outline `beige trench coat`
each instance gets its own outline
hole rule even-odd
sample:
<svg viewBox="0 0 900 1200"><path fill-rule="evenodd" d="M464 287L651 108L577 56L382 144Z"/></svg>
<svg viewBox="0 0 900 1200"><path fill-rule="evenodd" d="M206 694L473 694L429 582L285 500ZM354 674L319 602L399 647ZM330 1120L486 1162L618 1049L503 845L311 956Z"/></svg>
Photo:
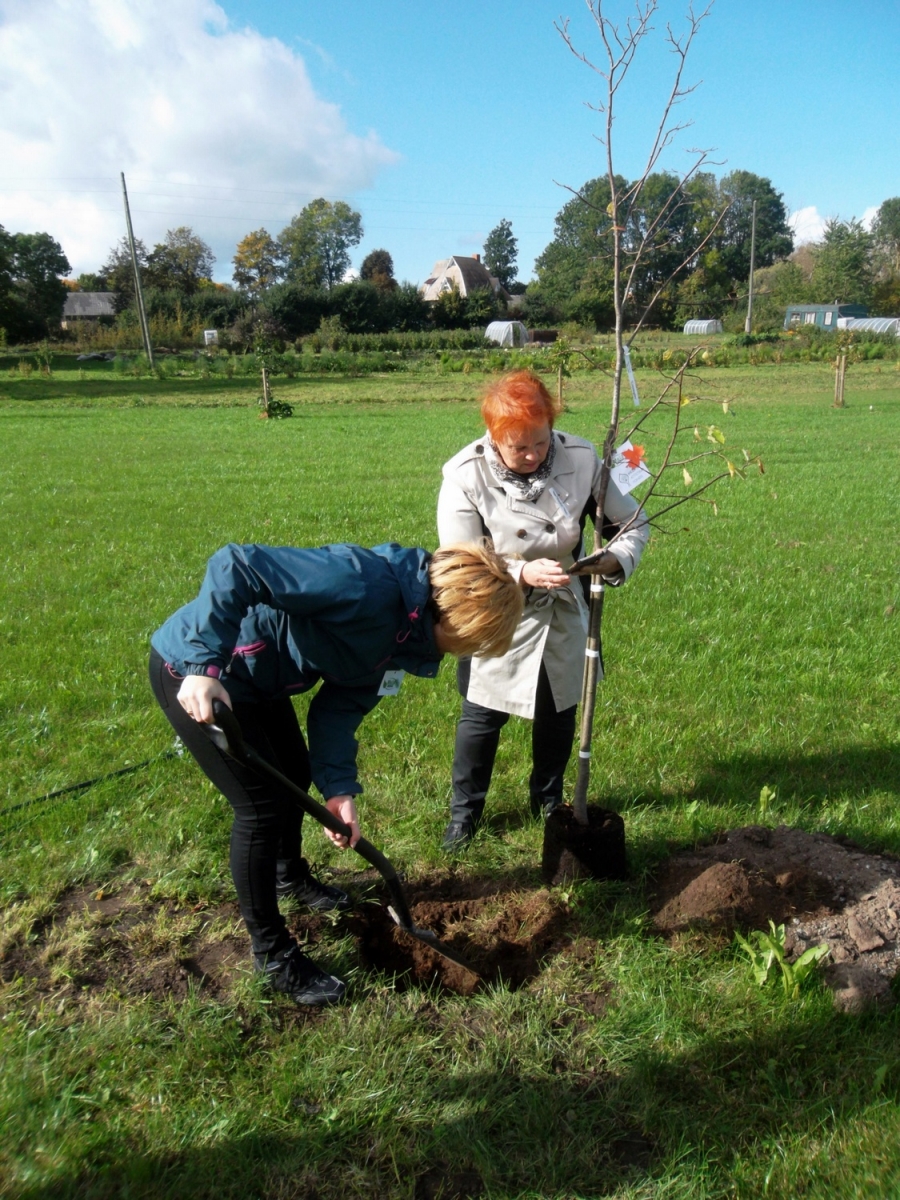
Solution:
<svg viewBox="0 0 900 1200"><path fill-rule="evenodd" d="M592 442L554 430L556 449L553 470L537 503L521 499L493 473L485 456L486 437L468 445L444 465L437 517L441 545L490 536L499 552L510 558L510 569L518 578L524 562L544 557L557 560L565 567L573 564L581 549L580 517L592 495L597 496L602 465ZM532 718L540 665L545 665L558 712L580 701L588 612L580 580L568 587L554 590L528 589L525 611L510 650L503 657L473 659L467 699L486 708ZM628 578L639 562L648 534L646 519L641 515L606 546L621 564L621 572L607 581L615 585ZM637 504L609 481L605 507L606 517L621 526L637 513Z"/></svg>

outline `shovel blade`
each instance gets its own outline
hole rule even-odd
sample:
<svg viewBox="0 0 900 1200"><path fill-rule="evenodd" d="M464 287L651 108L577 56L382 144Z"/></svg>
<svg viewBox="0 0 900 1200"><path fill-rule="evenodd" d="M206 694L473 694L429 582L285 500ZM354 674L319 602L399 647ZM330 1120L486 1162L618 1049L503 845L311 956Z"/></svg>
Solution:
<svg viewBox="0 0 900 1200"><path fill-rule="evenodd" d="M346 835L350 834L350 828L314 800L302 789L281 774L245 743L238 720L229 707L217 699L212 706L216 724L204 726L204 730L215 745L224 753L253 769L275 778L298 797L305 811L325 827ZM390 916L400 928L449 961L480 978L480 973L463 957L450 947L441 943L431 931L417 928L412 923L405 897L395 870L389 861L364 838L360 838L355 847L356 851L379 871L391 890L396 907L389 907Z"/></svg>
<svg viewBox="0 0 900 1200"><path fill-rule="evenodd" d="M439 941L435 934L429 930L419 928L401 921L393 907L389 906L388 911L392 918L399 928L425 945L436 953L475 976L480 978L480 972L471 963L449 946Z"/></svg>

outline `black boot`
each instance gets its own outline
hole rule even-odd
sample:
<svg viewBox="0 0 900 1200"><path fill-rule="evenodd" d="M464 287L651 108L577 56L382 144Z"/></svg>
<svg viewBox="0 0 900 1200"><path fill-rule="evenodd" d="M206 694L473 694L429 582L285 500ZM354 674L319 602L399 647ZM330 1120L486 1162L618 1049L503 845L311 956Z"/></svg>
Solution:
<svg viewBox="0 0 900 1200"><path fill-rule="evenodd" d="M342 999L346 991L346 985L339 979L322 971L310 958L302 953L297 945L292 943L289 947L273 954L254 956L255 970L262 975L265 986L271 990L289 995L295 1003L314 1006L323 1006L336 1003Z"/></svg>
<svg viewBox="0 0 900 1200"><path fill-rule="evenodd" d="M277 865L276 892L279 898L291 897L315 911L347 911L352 905L349 895L340 888L322 883L313 876L305 859L301 859L295 863L279 861Z"/></svg>
<svg viewBox="0 0 900 1200"><path fill-rule="evenodd" d="M460 851L466 848L474 838L476 830L476 822L471 816L467 816L460 820L452 819L445 830L441 845L442 850L447 853L452 853Z"/></svg>

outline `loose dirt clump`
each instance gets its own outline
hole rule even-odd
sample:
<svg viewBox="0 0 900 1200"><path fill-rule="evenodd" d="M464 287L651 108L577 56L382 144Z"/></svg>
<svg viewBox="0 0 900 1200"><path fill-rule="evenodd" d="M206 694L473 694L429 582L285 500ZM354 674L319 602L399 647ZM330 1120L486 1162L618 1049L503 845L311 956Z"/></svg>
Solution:
<svg viewBox="0 0 900 1200"><path fill-rule="evenodd" d="M449 1164L441 1163L419 1177L415 1182L414 1200L478 1200L485 1194L485 1186L481 1177L476 1171L455 1169Z"/></svg>
<svg viewBox="0 0 900 1200"><path fill-rule="evenodd" d="M714 844L679 853L666 861L657 873L652 907L653 924L661 934L674 938L700 930L727 938L736 930L768 929L769 920L786 925L785 946L791 960L811 946L827 944L830 952L824 974L839 1009L856 1012L872 1005L887 1007L894 1003L890 984L900 968L900 860L872 853L824 834L812 834L783 826L776 829L752 826L730 831Z"/></svg>

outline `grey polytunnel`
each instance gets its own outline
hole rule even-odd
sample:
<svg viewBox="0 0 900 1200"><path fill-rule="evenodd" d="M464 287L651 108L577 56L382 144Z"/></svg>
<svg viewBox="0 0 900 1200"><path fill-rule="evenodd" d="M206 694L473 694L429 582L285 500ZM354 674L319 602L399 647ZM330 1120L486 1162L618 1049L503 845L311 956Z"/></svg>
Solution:
<svg viewBox="0 0 900 1200"><path fill-rule="evenodd" d="M516 321L494 321L489 324L485 332L485 339L503 347L525 346L528 342L528 331L522 322Z"/></svg>
<svg viewBox="0 0 900 1200"><path fill-rule="evenodd" d="M723 332L722 322L717 319L694 319L686 322L683 329L683 334L703 335L719 333Z"/></svg>

